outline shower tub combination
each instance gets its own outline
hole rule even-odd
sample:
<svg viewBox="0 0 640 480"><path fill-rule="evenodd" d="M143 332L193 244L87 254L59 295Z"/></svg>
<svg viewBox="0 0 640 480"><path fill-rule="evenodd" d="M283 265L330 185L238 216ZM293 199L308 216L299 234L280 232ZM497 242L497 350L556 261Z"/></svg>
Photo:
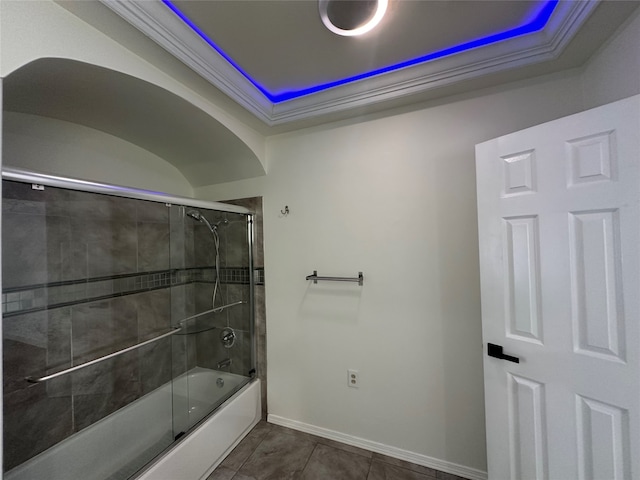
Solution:
<svg viewBox="0 0 640 480"><path fill-rule="evenodd" d="M4 478L8 480L36 479L204 479L260 419L260 384L256 377L253 305L253 215L242 207L164 195L156 193L10 169L3 170L3 282Z"/></svg>

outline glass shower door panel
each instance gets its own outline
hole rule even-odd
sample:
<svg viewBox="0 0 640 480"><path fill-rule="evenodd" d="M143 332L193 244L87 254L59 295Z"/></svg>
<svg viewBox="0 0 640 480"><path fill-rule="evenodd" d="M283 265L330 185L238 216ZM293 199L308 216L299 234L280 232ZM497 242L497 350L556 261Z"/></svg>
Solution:
<svg viewBox="0 0 640 480"><path fill-rule="evenodd" d="M171 212L172 232L172 265L182 284L173 286L173 323L182 325L182 330L173 340L185 354L178 370L174 372L174 398L176 430L192 428L251 378L252 355L250 257L246 215L186 207L174 207Z"/></svg>
<svg viewBox="0 0 640 480"><path fill-rule="evenodd" d="M185 214L185 206L171 206L170 211L170 266L173 273L171 292L171 325L176 328L180 326L181 330L177 335L172 337L172 384L173 428L176 436L183 434L189 429L189 422L188 376L186 372L195 366L195 349L193 344L194 340L187 333L190 318L195 314L193 295L193 287L191 279L193 272L193 223Z"/></svg>
<svg viewBox="0 0 640 480"><path fill-rule="evenodd" d="M230 306L226 311L226 327L234 332L235 340L231 345L225 345L226 355L232 361L228 369L229 373L246 377L251 377L254 364L254 352L253 343L254 339L253 324L253 285L252 244L249 239L250 227L247 216L238 214L228 214L228 223L224 239L224 253L222 259L221 281L226 295L226 304Z"/></svg>
<svg viewBox="0 0 640 480"><path fill-rule="evenodd" d="M138 348L139 344L170 332L171 308L169 252L169 210L165 204L51 187L33 190L31 184L3 181L2 251L3 293L4 466L6 479L59 478L119 478L139 468L172 442L171 415L172 339L167 337ZM49 379L43 378L70 369L75 370ZM96 362L89 366L75 369L88 362ZM122 354L112 355L124 349L131 349Z"/></svg>

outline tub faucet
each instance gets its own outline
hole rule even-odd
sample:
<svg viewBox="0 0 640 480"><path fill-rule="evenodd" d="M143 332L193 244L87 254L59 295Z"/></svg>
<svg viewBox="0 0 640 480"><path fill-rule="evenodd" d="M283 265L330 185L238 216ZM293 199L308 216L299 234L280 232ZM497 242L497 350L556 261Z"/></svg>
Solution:
<svg viewBox="0 0 640 480"><path fill-rule="evenodd" d="M227 358L217 363L217 369L219 369L230 366L232 362L233 361L229 358Z"/></svg>

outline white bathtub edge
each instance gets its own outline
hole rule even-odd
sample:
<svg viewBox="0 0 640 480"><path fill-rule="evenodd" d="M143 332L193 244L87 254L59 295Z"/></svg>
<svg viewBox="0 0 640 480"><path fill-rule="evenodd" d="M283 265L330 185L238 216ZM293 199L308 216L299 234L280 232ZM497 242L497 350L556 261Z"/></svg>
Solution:
<svg viewBox="0 0 640 480"><path fill-rule="evenodd" d="M365 439L340 432L324 428L275 415L269 414L267 418L267 422L311 434L378 453L395 458L456 475L473 480L487 480L487 472L469 467L438 459L421 454Z"/></svg>
<svg viewBox="0 0 640 480"><path fill-rule="evenodd" d="M260 420L261 415L260 394L260 379L255 379L225 403L207 420L183 440L138 477L137 480L174 480L178 478L185 480L196 480L205 479L224 459L242 439Z"/></svg>

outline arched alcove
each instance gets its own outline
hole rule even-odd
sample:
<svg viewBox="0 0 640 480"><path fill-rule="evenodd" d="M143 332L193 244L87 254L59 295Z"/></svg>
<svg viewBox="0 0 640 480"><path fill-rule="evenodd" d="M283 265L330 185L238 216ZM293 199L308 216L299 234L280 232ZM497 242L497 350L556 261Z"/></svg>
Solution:
<svg viewBox="0 0 640 480"><path fill-rule="evenodd" d="M3 83L4 111L47 117L77 124L109 134L150 152L174 166L193 187L232 181L264 175L264 167L252 149L223 124L201 109L177 95L141 79L109 69L73 60L56 58L42 58L23 66L6 77Z"/></svg>

